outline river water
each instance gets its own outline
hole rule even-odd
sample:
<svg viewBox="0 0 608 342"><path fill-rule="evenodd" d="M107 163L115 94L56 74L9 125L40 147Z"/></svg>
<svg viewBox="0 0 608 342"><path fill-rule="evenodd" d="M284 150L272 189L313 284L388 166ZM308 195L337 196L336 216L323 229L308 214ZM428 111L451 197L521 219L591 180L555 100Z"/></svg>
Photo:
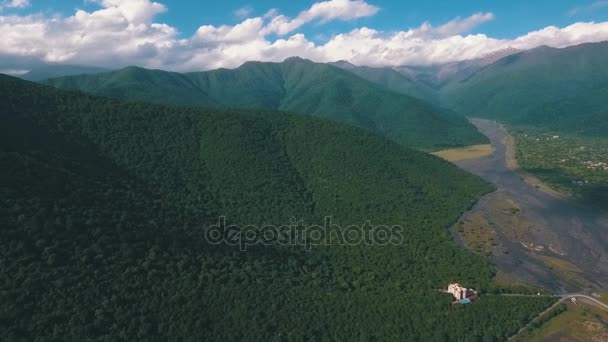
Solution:
<svg viewBox="0 0 608 342"><path fill-rule="evenodd" d="M588 288L599 289L608 287L608 212L583 206L567 199L543 191L525 180L531 179L524 172L507 166L507 132L498 124L489 120L471 119L472 123L485 135L489 138L495 151L492 155L480 158L460 161L456 163L461 168L477 175L494 184L497 190L483 197L473 209L464 215L463 219L476 212L480 213L491 222L497 214L493 202L508 200L517 204L521 210L517 214L518 225L526 228L511 226L503 221L493 226L499 241L498 246L494 248L491 259L498 269L513 278L524 282L542 286L558 292L577 291Z"/></svg>

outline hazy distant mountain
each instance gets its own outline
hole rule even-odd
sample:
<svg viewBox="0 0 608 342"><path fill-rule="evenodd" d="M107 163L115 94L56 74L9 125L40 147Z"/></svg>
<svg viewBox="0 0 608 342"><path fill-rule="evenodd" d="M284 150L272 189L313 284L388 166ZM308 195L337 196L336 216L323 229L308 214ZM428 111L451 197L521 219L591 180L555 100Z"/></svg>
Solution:
<svg viewBox="0 0 608 342"><path fill-rule="evenodd" d="M51 64L33 67L28 73L18 76L23 79L33 81L39 81L50 78L86 74L93 74L108 71L108 69L90 66L73 65Z"/></svg>
<svg viewBox="0 0 608 342"><path fill-rule="evenodd" d="M432 149L449 146L458 146L486 142L485 138L463 118L418 99L394 92L332 65L316 63L298 58L291 58L281 63L248 62L236 69L223 69L183 74L130 67L117 71L92 75L83 75L47 80L46 84L65 89L77 89L104 96L157 103L236 108L246 108L289 111L312 115L354 125L385 136L402 144L427 149Z"/></svg>
<svg viewBox="0 0 608 342"><path fill-rule="evenodd" d="M393 68L411 79L415 79L419 83L421 83L432 89L438 89L443 87L448 83L465 79L481 69L507 56L521 51L513 48L507 48L492 52L483 57L475 59L428 66L401 66Z"/></svg>
<svg viewBox="0 0 608 342"><path fill-rule="evenodd" d="M396 92L418 98L430 102L434 103L438 102L438 97L437 92L426 84L415 80L401 73L390 67L379 67L357 66L345 61L337 61L339 62L328 63L349 71L365 79L385 87Z"/></svg>
<svg viewBox="0 0 608 342"><path fill-rule="evenodd" d="M531 50L510 55L480 70L467 79L451 83L443 90L445 103L462 114L495 118L515 123L534 124L549 128L567 130L595 134L608 134L608 59L608 42L592 43L560 49L543 46Z"/></svg>

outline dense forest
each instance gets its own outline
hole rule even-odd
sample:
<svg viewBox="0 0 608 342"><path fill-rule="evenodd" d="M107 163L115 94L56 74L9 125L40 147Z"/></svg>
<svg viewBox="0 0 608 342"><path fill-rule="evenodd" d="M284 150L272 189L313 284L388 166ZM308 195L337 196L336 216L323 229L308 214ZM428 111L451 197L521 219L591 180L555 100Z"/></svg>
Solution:
<svg viewBox="0 0 608 342"><path fill-rule="evenodd" d="M395 92L332 65L316 63L298 58L291 58L281 63L248 62L236 69L221 69L204 72L196 72L183 74L158 70L150 70L134 67L106 73L65 77L47 80L45 84L68 90L80 90L97 95L163 104L202 106L220 108L241 108L286 111L311 115L360 127L389 138L401 144L429 150L436 150L449 147L486 143L487 139L462 117L449 111L415 98ZM398 84L402 79L396 79L384 85Z"/></svg>
<svg viewBox="0 0 608 342"><path fill-rule="evenodd" d="M488 184L431 155L411 150L355 127L298 115L255 111L226 111L129 103L59 90L0 75L0 339L7 341L93 340L98 341L288 339L455 341L494 341L503 340L550 304L553 298L483 296L501 290L492 283L493 272L486 259L456 247L446 230L477 197L491 189ZM244 251L227 243L213 243L204 237L221 215L232 225L286 224L293 218L320 225L326 215L343 227L369 220L374 224L396 226L403 239L394 244L378 245L332 243L307 249L301 245L255 245ZM482 298L469 306L452 306L450 296L436 290L455 280L482 291Z"/></svg>
<svg viewBox="0 0 608 342"><path fill-rule="evenodd" d="M453 82L442 89L444 104L465 115L492 118L504 122L520 125L531 125L545 129L594 136L606 136L608 131L608 66L605 59L608 52L608 42L585 44L559 49L544 46L510 55L480 70L467 79L457 82Z"/></svg>

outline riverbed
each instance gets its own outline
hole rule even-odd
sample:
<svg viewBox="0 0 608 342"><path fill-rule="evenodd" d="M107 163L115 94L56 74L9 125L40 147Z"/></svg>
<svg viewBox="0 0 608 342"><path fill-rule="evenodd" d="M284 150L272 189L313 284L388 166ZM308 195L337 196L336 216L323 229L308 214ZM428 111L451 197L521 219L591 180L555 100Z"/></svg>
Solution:
<svg viewBox="0 0 608 342"><path fill-rule="evenodd" d="M475 213L482 214L496 234L499 243L493 248L490 258L497 268L515 280L548 288L556 292L577 291L590 288L597 289L608 289L608 212L593 208L583 206L552 190L535 177L518 168L514 159L513 143L512 139L501 125L493 121L480 119L470 119L480 132L488 137L494 150L493 154L484 157L454 162L461 168L479 176L495 185L496 191L481 198L475 207L460 219L465 220ZM515 209L507 212L499 204L512 202Z"/></svg>

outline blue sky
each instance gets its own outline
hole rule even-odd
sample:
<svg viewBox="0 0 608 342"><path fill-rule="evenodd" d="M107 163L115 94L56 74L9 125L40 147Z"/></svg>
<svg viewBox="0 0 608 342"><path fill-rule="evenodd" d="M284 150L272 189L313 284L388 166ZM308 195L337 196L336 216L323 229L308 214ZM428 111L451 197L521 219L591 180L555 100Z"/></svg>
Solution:
<svg viewBox="0 0 608 342"><path fill-rule="evenodd" d="M248 60L278 61L294 55L322 62L344 59L356 64L375 65L428 65L481 57L489 53L506 48L529 49L541 45L559 47L608 40L608 0L511 0L507 1L475 0L462 1L346 0L222 0L218 1L156 0L0 0L0 69L3 62L21 60L60 63L87 64L109 67L137 65L183 71L237 66Z"/></svg>

